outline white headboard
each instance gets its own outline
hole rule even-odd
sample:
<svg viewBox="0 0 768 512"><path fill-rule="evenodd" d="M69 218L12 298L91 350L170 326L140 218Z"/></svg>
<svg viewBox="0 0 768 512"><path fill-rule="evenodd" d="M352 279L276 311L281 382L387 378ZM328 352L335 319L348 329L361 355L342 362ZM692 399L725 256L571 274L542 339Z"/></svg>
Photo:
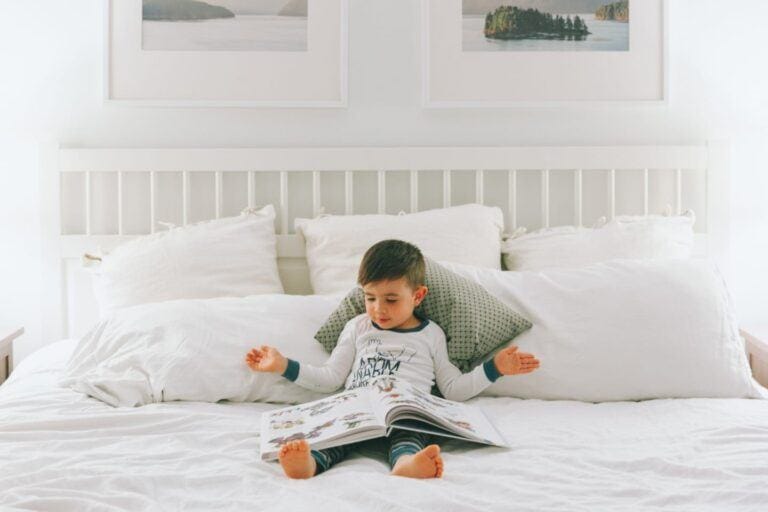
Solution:
<svg viewBox="0 0 768 512"><path fill-rule="evenodd" d="M45 342L83 334L98 316L87 273L80 267L81 255L100 247L106 251L128 239L164 228L159 221L183 224L237 214L243 207L272 203L279 213L276 223L280 271L287 293L311 293L302 240L293 233L293 219L321 213L346 214L412 212L472 202L498 206L504 211L507 232L522 225L530 229L570 224L591 226L598 217L625 214L661 213L669 204L676 213L692 208L696 214L697 254L712 256L726 266L728 148L722 144L705 146L538 147L269 148L265 149L126 149L46 148L43 174L45 281L51 291L44 310Z"/></svg>

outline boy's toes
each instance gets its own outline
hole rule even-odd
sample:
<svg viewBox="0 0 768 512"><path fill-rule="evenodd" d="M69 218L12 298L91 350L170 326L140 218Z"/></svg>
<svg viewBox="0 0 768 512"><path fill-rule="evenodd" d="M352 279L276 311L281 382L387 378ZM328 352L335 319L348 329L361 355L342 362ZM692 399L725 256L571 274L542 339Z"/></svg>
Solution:
<svg viewBox="0 0 768 512"><path fill-rule="evenodd" d="M297 451L301 451L303 444L308 446L305 440L298 440L294 441L290 441L282 445L281 445L280 449L278 453L279 456L285 456L292 452Z"/></svg>
<svg viewBox="0 0 768 512"><path fill-rule="evenodd" d="M443 474L444 465L441 457L439 457L435 460L436 464L436 470L435 477L437 478L441 478Z"/></svg>
<svg viewBox="0 0 768 512"><path fill-rule="evenodd" d="M434 445L434 444L426 447L424 451L427 456L431 458L434 464L435 472L435 477L439 479L442 475L444 465L442 457L440 453L440 449L439 445Z"/></svg>

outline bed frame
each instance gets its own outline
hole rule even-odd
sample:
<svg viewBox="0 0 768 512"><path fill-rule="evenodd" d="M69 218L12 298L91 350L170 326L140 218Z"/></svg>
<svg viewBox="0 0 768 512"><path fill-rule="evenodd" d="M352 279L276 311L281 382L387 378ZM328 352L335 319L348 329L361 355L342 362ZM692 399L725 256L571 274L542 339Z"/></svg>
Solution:
<svg viewBox="0 0 768 512"><path fill-rule="evenodd" d="M624 214L679 213L691 208L696 214L696 255L710 255L728 274L728 147L723 143L683 146L539 147L415 147L127 149L61 148L51 143L44 151L43 199L44 251L44 282L52 284L44 310L44 341L80 336L99 317L88 276L82 265L83 253L106 250L134 237L164 229L167 221L177 225L237 214L243 207L273 203L277 209L278 264L287 294L311 294L303 240L293 232L293 219L322 213L349 214L412 212L473 202L501 207L508 233L522 226L531 229L568 224L591 226L598 217Z"/></svg>

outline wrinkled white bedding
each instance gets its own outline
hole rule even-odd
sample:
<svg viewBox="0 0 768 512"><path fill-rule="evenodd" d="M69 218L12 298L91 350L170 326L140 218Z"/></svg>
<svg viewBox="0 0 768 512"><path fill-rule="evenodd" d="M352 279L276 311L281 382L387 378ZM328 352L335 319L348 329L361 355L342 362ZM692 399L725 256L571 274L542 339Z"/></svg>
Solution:
<svg viewBox="0 0 768 512"><path fill-rule="evenodd" d="M768 506L768 400L730 399L671 399L640 402L589 403L482 397L471 401L483 408L512 444L511 450L449 442L444 443L445 478L433 481L418 481L389 476L383 454L356 455L315 479L300 482L286 479L278 465L258 460L259 413L280 405L256 403L223 403L177 402L118 409L56 385L56 380L75 344L75 340L56 342L24 360L0 391L0 509L47 510L393 510L567 510L571 511L628 510L764 511Z"/></svg>

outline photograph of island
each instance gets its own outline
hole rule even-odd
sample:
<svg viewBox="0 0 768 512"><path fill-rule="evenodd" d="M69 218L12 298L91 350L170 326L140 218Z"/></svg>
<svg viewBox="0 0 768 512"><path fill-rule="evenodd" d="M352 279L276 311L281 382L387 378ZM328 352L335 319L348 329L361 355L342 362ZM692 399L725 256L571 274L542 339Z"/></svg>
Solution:
<svg viewBox="0 0 768 512"><path fill-rule="evenodd" d="M240 51L307 51L307 0L142 0L142 50Z"/></svg>
<svg viewBox="0 0 768 512"><path fill-rule="evenodd" d="M604 0L462 0L462 51L629 51L629 0L616 1Z"/></svg>

